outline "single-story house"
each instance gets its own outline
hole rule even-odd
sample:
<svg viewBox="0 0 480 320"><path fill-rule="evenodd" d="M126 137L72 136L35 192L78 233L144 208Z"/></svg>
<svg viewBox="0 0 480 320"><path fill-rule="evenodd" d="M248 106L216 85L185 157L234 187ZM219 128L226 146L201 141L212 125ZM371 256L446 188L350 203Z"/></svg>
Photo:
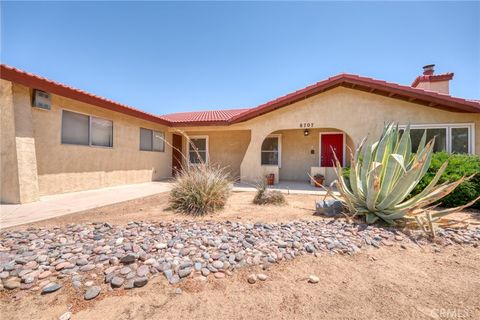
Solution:
<svg viewBox="0 0 480 320"><path fill-rule="evenodd" d="M347 167L349 163L348 149L354 149L365 136L377 137L387 122L394 121L402 125L411 124L414 144L426 129L428 137L437 136L435 151L480 154L480 101L462 99L449 94L449 85L454 73L434 74L433 65L425 66L423 74L417 77L411 85L402 85L351 74L340 74L255 107L247 109L222 110L155 115L1 64L1 202L6 203L24 203L38 200L39 196L170 178L182 166L198 163L199 159L228 168L233 176L244 182L253 182L270 173L274 173L276 182L289 180L309 182L309 174L323 173L328 183L333 179L332 164L333 152Z"/></svg>

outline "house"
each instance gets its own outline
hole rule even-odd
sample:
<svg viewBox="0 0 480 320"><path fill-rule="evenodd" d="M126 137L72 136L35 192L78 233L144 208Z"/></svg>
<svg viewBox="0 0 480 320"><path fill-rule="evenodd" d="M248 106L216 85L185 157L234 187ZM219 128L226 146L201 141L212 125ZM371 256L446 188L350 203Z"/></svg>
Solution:
<svg viewBox="0 0 480 320"><path fill-rule="evenodd" d="M186 112L157 116L2 64L1 69L1 201L5 203L24 203L38 200L40 196L124 184L138 183L171 177L183 165L199 163L199 156L205 161L227 167L233 176L247 182L252 182L270 173L275 173L275 180L291 180L309 182L309 174L323 173L329 183L333 178L332 166L333 152L347 167L349 163L348 149L354 149L365 136L378 136L386 122L395 121L401 125L412 124L413 145L417 144L425 129L429 138L436 136L435 151L480 154L480 102L451 96L449 92L449 83L453 78L453 73L434 74L433 65L425 66L423 74L417 77L410 86L391 83L351 74L340 74L250 109Z"/></svg>

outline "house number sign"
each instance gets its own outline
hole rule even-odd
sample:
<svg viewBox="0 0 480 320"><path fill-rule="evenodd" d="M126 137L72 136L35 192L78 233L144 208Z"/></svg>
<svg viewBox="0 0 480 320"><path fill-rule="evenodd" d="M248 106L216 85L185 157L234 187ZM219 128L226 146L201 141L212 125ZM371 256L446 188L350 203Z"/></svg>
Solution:
<svg viewBox="0 0 480 320"><path fill-rule="evenodd" d="M307 122L305 123L300 123L300 128L312 128L314 127L314 123L311 123Z"/></svg>

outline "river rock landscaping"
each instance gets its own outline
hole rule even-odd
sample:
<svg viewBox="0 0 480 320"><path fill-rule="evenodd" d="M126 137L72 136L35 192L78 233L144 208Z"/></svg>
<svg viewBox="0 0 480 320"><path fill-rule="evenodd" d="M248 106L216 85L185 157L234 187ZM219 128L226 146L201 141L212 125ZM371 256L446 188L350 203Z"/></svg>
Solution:
<svg viewBox="0 0 480 320"><path fill-rule="evenodd" d="M238 268L257 265L266 269L273 264L307 254L319 256L326 254L356 254L369 247L392 246L397 245L406 250L409 245L424 245L432 243L425 238L403 233L397 229L361 224L350 224L340 219L334 220L300 221L285 223L259 223L253 224L233 222L179 222L165 223L131 222L124 226L105 223L71 224L64 228L30 228L20 231L0 231L0 290L27 290L44 294L61 290L65 281L71 281L72 285L87 300L94 299L102 293L101 285L108 285L110 290L127 289L145 286L151 277L163 276L173 285L185 278L195 276L205 280L209 277L220 279L230 275ZM460 245L477 247L480 243L480 228L472 229L439 229L436 241L431 245L438 246ZM266 274L247 281L268 279Z"/></svg>

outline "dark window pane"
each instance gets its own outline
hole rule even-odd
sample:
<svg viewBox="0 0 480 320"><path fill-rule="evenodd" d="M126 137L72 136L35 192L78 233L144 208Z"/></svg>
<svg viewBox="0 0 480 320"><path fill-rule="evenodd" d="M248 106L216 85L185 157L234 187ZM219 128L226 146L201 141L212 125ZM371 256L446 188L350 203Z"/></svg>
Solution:
<svg viewBox="0 0 480 320"><path fill-rule="evenodd" d="M89 116L68 111L63 110L62 115L62 122L61 143L66 144L89 145Z"/></svg>
<svg viewBox="0 0 480 320"><path fill-rule="evenodd" d="M261 160L261 164L264 165L278 165L278 152L276 151L262 151Z"/></svg>
<svg viewBox="0 0 480 320"><path fill-rule="evenodd" d="M446 151L446 128L430 128L428 129L410 129L410 133L412 144L412 151L417 152L418 147L425 130L427 131L426 139L426 143L435 137L435 144L432 152Z"/></svg>
<svg viewBox="0 0 480 320"><path fill-rule="evenodd" d="M206 152L204 151L194 152L196 151L190 151L189 154L189 160L191 164L195 164L206 163Z"/></svg>
<svg viewBox="0 0 480 320"><path fill-rule="evenodd" d="M278 138L276 137L267 137L264 141L262 145L262 151L278 151Z"/></svg>
<svg viewBox="0 0 480 320"><path fill-rule="evenodd" d="M469 151L469 132L468 128L452 128L451 131L452 138L451 144L452 142L451 148L452 153L468 153Z"/></svg>
<svg viewBox="0 0 480 320"><path fill-rule="evenodd" d="M153 150L152 149L152 130L144 129L145 128L140 128L140 150L149 151Z"/></svg>
<svg viewBox="0 0 480 320"><path fill-rule="evenodd" d="M444 128L441 128L437 129L427 129L427 142L434 138L435 136L435 146L434 144L433 152L437 152L446 151L446 129Z"/></svg>
<svg viewBox="0 0 480 320"><path fill-rule="evenodd" d="M91 129L92 139L91 144L97 146L113 147L113 122L108 120L92 117L91 123L92 125L92 131Z"/></svg>
<svg viewBox="0 0 480 320"><path fill-rule="evenodd" d="M200 151L206 151L206 139L204 138L193 138L195 139L191 139L191 143ZM190 148L194 150L194 149L191 145Z"/></svg>

